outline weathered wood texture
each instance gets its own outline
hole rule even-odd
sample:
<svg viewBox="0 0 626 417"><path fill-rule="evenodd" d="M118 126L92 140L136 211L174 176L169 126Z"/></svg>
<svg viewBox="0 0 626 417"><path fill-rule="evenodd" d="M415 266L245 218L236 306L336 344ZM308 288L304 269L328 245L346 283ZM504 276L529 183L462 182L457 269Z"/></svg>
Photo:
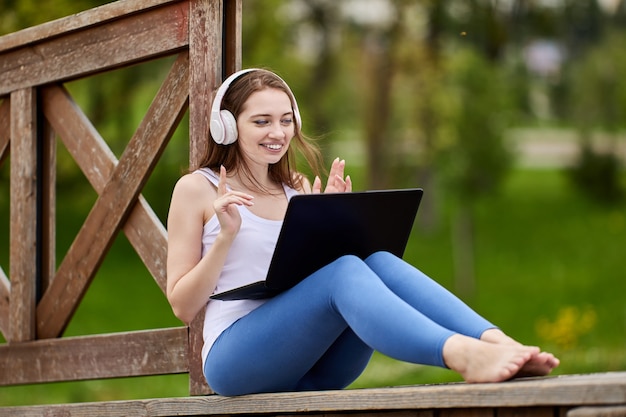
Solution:
<svg viewBox="0 0 626 417"><path fill-rule="evenodd" d="M114 20L109 20L106 25L97 24L75 29L58 37L46 37L21 47L0 52L0 73L4 74L0 80L0 96L15 90L56 81L64 81L165 55L184 48L188 45L188 21L189 5L185 2L170 2L158 8L145 10L140 13L121 16Z"/></svg>
<svg viewBox="0 0 626 417"><path fill-rule="evenodd" d="M151 331L140 331L102 335L74 337L55 340L47 339L8 345L0 357L0 368L3 372L4 382L8 384L22 384L71 380L79 380L161 374L186 373L188 369L187 346L188 331L185 327Z"/></svg>
<svg viewBox="0 0 626 417"><path fill-rule="evenodd" d="M182 115L187 101L188 71L187 54L182 54L175 63L170 73L152 104L144 120L129 143L63 261L59 267L54 281L41 300L37 309L37 333L40 338L58 337L67 325L108 249L113 242L116 233L148 177Z"/></svg>
<svg viewBox="0 0 626 417"><path fill-rule="evenodd" d="M32 220L37 218L37 148L36 91L30 87L14 91L11 95L11 159L10 182L11 206L10 232L11 236L10 255L11 262L10 275L11 283L8 340L19 342L33 340L35 336L35 319L37 275L37 224ZM14 240L12 236L21 237Z"/></svg>
<svg viewBox="0 0 626 417"><path fill-rule="evenodd" d="M202 342L200 320L190 327L77 338L61 337L119 231L123 231L163 292L166 286L165 272L167 233L164 226L141 195L141 191L184 113L190 111L190 162L196 162L208 139L208 117L213 94L222 79L241 65L241 18L242 0L122 0L64 18L0 37L0 164L10 160L11 207L10 270L8 274L0 266L0 330L9 343L0 345L0 385L169 373L189 372L191 394L202 394L211 392L203 379L199 354ZM67 81L170 55L178 57L119 161L62 84ZM57 267L55 240L56 210L56 138L63 143L99 196L71 246ZM51 355L55 359L32 369L38 358Z"/></svg>
<svg viewBox="0 0 626 417"><path fill-rule="evenodd" d="M1 415L26 417L43 416L101 416L105 417L122 416L229 416L238 415L303 415L325 417L345 415L392 417L453 416L499 416L565 416L570 409L580 406L591 407L600 411L599 405L620 411L626 404L626 373L616 373L566 376L520 380L494 384L451 384L337 391L261 394L229 398L215 395L203 397L173 398L147 400L26 407L15 407L0 409Z"/></svg>
<svg viewBox="0 0 626 417"><path fill-rule="evenodd" d="M616 406L612 407L610 406L588 407L580 407L572 410L567 413L567 417L626 417L626 405L624 406Z"/></svg>

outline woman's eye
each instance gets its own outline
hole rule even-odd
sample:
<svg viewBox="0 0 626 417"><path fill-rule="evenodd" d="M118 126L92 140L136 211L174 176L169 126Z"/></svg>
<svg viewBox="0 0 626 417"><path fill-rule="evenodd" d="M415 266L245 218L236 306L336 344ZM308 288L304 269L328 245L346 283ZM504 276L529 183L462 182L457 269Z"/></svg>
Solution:
<svg viewBox="0 0 626 417"><path fill-rule="evenodd" d="M293 119L291 118L284 118L286 119L282 119L281 122L283 125L287 125L287 126L291 124L293 121Z"/></svg>
<svg viewBox="0 0 626 417"><path fill-rule="evenodd" d="M255 120L254 123L259 126L265 126L270 123L266 120Z"/></svg>

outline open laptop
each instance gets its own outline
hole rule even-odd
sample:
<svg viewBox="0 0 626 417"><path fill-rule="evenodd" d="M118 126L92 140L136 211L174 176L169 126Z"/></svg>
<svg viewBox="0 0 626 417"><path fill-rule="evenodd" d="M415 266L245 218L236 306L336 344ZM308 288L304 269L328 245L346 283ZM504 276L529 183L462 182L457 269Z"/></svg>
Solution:
<svg viewBox="0 0 626 417"><path fill-rule="evenodd" d="M363 259L378 251L388 251L402 258L423 193L421 188L389 190L341 193L296 195L290 200L266 278L258 282L210 296L212 299L227 300L269 298L292 287L317 270L344 255L355 255Z"/></svg>

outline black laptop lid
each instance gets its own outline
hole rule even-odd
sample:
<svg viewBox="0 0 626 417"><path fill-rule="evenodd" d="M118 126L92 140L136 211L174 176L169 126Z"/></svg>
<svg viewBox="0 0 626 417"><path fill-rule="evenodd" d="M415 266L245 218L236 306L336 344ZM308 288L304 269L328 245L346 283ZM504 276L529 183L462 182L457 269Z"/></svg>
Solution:
<svg viewBox="0 0 626 417"><path fill-rule="evenodd" d="M411 189L371 191L344 193L297 195L291 198L267 276L265 285L271 289L282 291L290 288L315 271L342 256L350 254L363 259L375 252L383 250L402 258L423 193L423 189Z"/></svg>

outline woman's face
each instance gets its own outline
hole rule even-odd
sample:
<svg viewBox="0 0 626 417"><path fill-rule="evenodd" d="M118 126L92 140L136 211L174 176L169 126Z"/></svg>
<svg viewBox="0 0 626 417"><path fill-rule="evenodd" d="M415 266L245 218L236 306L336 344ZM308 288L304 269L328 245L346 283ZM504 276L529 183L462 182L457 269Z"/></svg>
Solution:
<svg viewBox="0 0 626 417"><path fill-rule="evenodd" d="M295 134L295 126L291 103L288 95L283 90L269 88L251 94L242 107L242 111L237 119L238 141L244 156L251 162L262 165L276 164L287 151L291 140Z"/></svg>

